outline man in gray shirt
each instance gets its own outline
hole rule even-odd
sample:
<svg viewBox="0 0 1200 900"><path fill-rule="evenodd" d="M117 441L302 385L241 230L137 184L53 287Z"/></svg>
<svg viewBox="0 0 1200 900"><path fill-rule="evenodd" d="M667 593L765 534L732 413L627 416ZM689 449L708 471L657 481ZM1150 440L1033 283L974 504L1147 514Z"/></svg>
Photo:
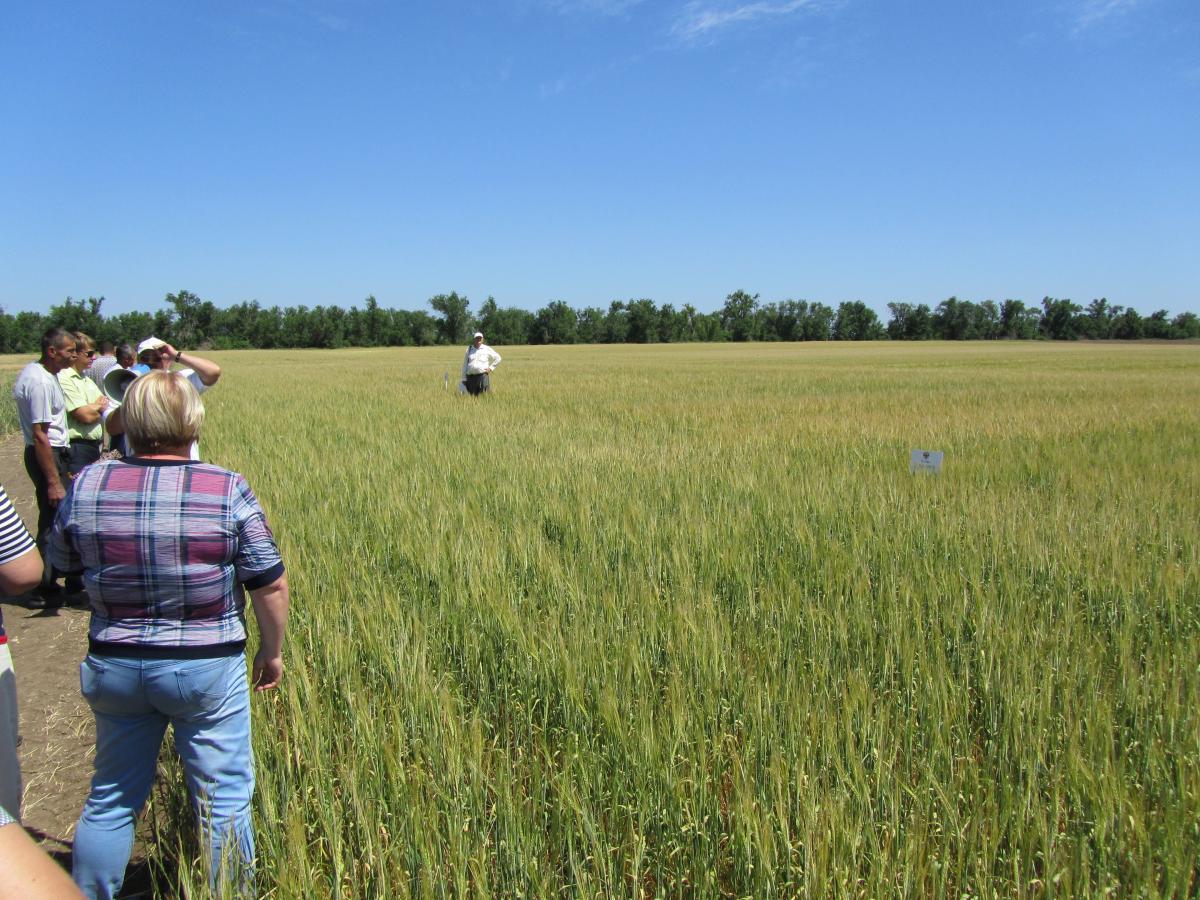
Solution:
<svg viewBox="0 0 1200 900"><path fill-rule="evenodd" d="M46 561L46 545L57 507L66 494L69 453L65 399L58 378L58 372L70 366L76 356L76 340L68 330L55 327L46 331L42 338L40 359L25 366L14 383L13 394L25 443L24 459L26 470L34 484L39 516L36 537L38 548ZM48 562L44 564L42 582L32 603L36 608L56 608L62 605L62 594L53 568Z"/></svg>
<svg viewBox="0 0 1200 900"><path fill-rule="evenodd" d="M111 341L103 340L99 344L100 354L94 358L90 366L84 370L83 374L92 379L100 390L104 389L103 380L108 371L117 366L119 362L115 353L116 349Z"/></svg>

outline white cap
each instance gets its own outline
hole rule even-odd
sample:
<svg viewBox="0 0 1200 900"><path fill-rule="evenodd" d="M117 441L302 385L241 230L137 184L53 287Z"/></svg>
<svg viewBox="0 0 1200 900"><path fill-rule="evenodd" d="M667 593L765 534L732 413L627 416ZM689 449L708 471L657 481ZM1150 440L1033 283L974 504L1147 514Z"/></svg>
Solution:
<svg viewBox="0 0 1200 900"><path fill-rule="evenodd" d="M482 338L483 336L482 332L481 332L476 331L473 336L473 339L478 338Z"/></svg>
<svg viewBox="0 0 1200 900"><path fill-rule="evenodd" d="M156 350L164 346L167 342L152 336L142 341L137 348L137 355L140 356L144 352L148 350Z"/></svg>

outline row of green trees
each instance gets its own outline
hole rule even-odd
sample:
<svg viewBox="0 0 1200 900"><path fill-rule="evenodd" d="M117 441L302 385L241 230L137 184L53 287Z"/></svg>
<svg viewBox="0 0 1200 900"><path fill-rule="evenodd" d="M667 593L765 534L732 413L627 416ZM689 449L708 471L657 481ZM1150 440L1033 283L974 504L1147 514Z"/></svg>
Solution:
<svg viewBox="0 0 1200 900"><path fill-rule="evenodd" d="M513 307L500 307L491 296L473 314L468 298L454 292L429 299L430 312L383 309L372 295L362 307L306 306L262 308L255 300L221 308L186 290L166 295L166 309L103 316L103 298L68 299L45 314L26 312L10 315L0 310L0 353L35 352L42 332L53 324L84 331L100 340L135 341L152 333L180 346L228 349L463 344L477 327L495 344L647 343L701 341L728 341L1084 339L1200 339L1200 318L1190 311L1171 318L1164 309L1144 317L1133 309L1094 299L1086 308L1067 299L1045 298L1035 307L1018 300L971 302L951 297L931 309L927 304L890 303L886 326L872 309L860 301L843 302L835 309L822 303L799 300L760 303L759 297L739 290L728 295L721 310L704 314L689 304L659 306L649 299L612 302L608 308L588 307L578 310L555 300L535 312Z"/></svg>

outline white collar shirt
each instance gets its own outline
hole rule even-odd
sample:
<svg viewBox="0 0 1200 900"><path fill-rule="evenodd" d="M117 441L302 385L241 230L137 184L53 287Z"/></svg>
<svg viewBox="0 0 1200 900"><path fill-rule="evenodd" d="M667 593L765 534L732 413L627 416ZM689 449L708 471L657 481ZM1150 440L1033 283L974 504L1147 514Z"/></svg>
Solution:
<svg viewBox="0 0 1200 900"><path fill-rule="evenodd" d="M501 356L493 349L484 343L477 347L472 344L466 351L463 369L463 375L474 375L486 373L490 369L495 369L501 361Z"/></svg>

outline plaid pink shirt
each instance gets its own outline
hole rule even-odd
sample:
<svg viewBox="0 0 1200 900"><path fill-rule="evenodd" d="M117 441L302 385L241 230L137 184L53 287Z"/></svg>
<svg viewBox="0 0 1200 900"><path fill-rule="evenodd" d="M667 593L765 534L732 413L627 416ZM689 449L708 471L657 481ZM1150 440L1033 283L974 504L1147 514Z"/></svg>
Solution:
<svg viewBox="0 0 1200 900"><path fill-rule="evenodd" d="M133 459L93 463L78 475L58 510L50 541L50 559L63 572L82 572L92 606L90 641L93 652L126 655L191 655L240 649L245 644L245 589L270 585L285 572L280 555L258 501L242 475L199 462Z"/></svg>

